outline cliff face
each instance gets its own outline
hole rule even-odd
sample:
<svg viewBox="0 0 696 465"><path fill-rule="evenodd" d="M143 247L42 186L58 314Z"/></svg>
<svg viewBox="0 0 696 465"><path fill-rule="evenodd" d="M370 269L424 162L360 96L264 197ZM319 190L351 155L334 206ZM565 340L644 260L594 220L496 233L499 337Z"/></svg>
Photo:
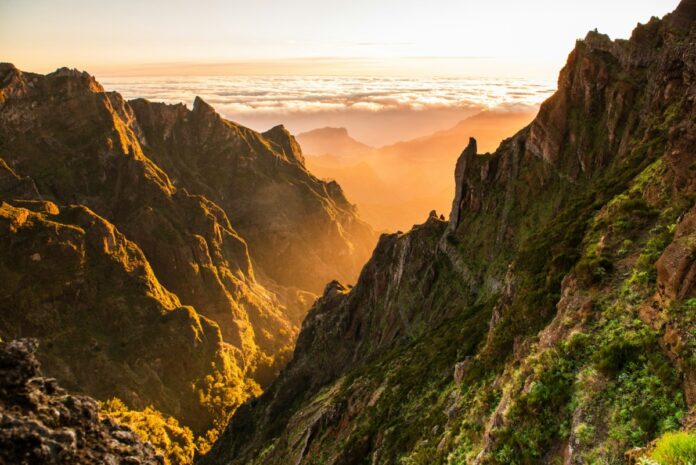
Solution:
<svg viewBox="0 0 696 465"><path fill-rule="evenodd" d="M131 408L141 409L149 405L177 418L200 435L275 376L286 360L317 281L332 276L350 280L370 245L372 230L362 222L337 185L321 183L304 169L300 149L288 133L279 127L262 135L224 120L198 98L192 110L138 101L129 104L116 93L107 93L89 74L63 68L46 76L21 71L8 64L0 64L0 220L3 239L0 254L0 337L38 337L43 343L38 353L46 371L72 389L79 389L102 400L117 395ZM248 235L251 253L241 233ZM310 253L310 238L318 248Z"/></svg>
<svg viewBox="0 0 696 465"><path fill-rule="evenodd" d="M240 408L203 463L285 464L584 463L620 463L626 450L644 445L661 433L692 424L694 401L694 270L696 231L694 224L696 140L696 1L684 0L674 13L638 26L630 39L613 41L595 32L578 42L559 78L558 91L542 106L535 120L491 154L478 154L473 139L456 164L456 194L448 223L433 216L409 233L383 236L353 289L332 282L304 321L293 359L264 395Z"/></svg>

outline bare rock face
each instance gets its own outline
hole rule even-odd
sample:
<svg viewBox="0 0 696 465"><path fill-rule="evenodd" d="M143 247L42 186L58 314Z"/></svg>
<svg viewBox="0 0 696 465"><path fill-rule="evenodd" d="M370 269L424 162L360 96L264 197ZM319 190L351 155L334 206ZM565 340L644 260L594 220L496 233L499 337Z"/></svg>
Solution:
<svg viewBox="0 0 696 465"><path fill-rule="evenodd" d="M72 395L61 388L55 379L43 377L35 353L37 342L33 340L17 340L9 343L0 343L0 463L26 465L40 464L53 465L101 464L118 465L164 465L164 458L156 453L151 443L143 443L133 431L108 419L99 420L97 402L89 397Z"/></svg>
<svg viewBox="0 0 696 465"><path fill-rule="evenodd" d="M304 167L304 158L302 154L302 149L297 141L284 126L278 125L263 133L262 135L267 139L273 142L278 149L279 152L283 154L288 161L294 162Z"/></svg>
<svg viewBox="0 0 696 465"><path fill-rule="evenodd" d="M34 182L30 178L17 175L7 164L3 159L0 159L0 194L4 196L19 199L39 199L40 195Z"/></svg>
<svg viewBox="0 0 696 465"><path fill-rule="evenodd" d="M464 198L465 194L471 195L472 189L468 186L462 185L465 181L464 173L468 170L472 169L470 165L477 162L477 146L475 138L470 138L469 144L458 159L455 171L455 196L453 203L452 210L450 214L450 230L455 231L459 225L460 221L460 213L463 207L462 202L466 203L466 208L475 208L476 199L470 197Z"/></svg>
<svg viewBox="0 0 696 465"><path fill-rule="evenodd" d="M677 226L674 239L664 252L656 263L658 286L662 294L669 299L677 299L682 300L696 297L696 210L690 210Z"/></svg>

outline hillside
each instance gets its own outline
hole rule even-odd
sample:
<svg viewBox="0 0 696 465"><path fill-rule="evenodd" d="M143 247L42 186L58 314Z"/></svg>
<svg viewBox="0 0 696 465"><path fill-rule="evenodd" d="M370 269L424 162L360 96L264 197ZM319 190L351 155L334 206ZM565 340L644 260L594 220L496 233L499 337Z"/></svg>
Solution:
<svg viewBox="0 0 696 465"><path fill-rule="evenodd" d="M0 312L0 337L5 340L32 336L42 342L37 354L46 372L68 388L104 400L116 397L136 411L150 406L180 421L198 435L222 425L230 411L273 379L288 359L301 321L321 283L336 277L353 280L373 245L374 233L359 217L336 183L320 182L305 169L297 142L280 127L261 135L223 119L198 98L191 109L141 101L125 102L118 93L106 92L90 74L64 68L46 75L23 72L8 63L0 65Z"/></svg>
<svg viewBox="0 0 696 465"><path fill-rule="evenodd" d="M202 464L487 464L624 463L650 451L649 442L669 431L693 429L696 419L696 279L696 26L696 1L683 0L675 12L637 27L629 40L613 40L595 31L578 41L558 79L558 91L544 103L534 121L491 153L480 154L473 138L456 163L454 199L448 222L434 215L406 233L383 235L354 288L332 281L304 321L292 361L263 395L241 407Z"/></svg>

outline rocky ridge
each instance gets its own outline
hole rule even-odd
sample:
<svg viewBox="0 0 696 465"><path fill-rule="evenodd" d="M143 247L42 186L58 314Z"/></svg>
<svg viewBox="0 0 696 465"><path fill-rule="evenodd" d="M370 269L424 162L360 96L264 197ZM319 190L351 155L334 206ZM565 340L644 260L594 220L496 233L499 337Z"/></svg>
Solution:
<svg viewBox="0 0 696 465"><path fill-rule="evenodd" d="M198 436L221 424L235 407L271 381L288 359L301 320L311 301L316 280L333 276L351 280L368 251L373 234L335 184L318 181L304 168L300 148L283 128L275 128L263 135L225 120L199 98L191 109L139 101L128 103L116 92L106 92L90 74L64 68L45 76L21 71L10 64L0 64L0 269L0 337L37 337L41 342L38 354L46 372L68 387L103 400L116 396L136 411L150 405L190 427ZM308 252L310 235L322 251ZM302 255L301 265L293 267L294 256ZM272 233L255 234L259 227Z"/></svg>
<svg viewBox="0 0 696 465"><path fill-rule="evenodd" d="M442 463L511 464L621 462L626 450L644 445L663 432L688 427L694 414L695 289L692 278L696 232L691 221L695 201L696 105L696 1L684 0L673 13L637 27L630 40L615 40L593 31L577 43L559 77L558 91L544 103L534 121L491 154L477 154L475 139L461 155L455 170L456 192L449 223L434 216L407 233L383 236L354 288L331 282L304 321L292 362L261 397L241 407L202 464L343 464Z"/></svg>
<svg viewBox="0 0 696 465"><path fill-rule="evenodd" d="M320 181L307 171L299 144L285 128L278 126L261 134L225 120L200 98L195 100L192 111L181 105L168 105L139 99L130 102L142 133L141 140L151 158L173 176L176 184L189 190L201 193L223 208L235 229L245 238L258 271L279 284L318 293L330 279L353 280L368 257L373 243L373 231L357 217L355 207L348 202L337 184Z"/></svg>

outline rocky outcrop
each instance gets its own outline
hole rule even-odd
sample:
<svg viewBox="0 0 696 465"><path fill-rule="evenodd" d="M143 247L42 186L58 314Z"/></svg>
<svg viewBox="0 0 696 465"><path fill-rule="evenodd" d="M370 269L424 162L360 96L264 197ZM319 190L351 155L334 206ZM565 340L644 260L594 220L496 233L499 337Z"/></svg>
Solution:
<svg viewBox="0 0 696 465"><path fill-rule="evenodd" d="M694 153L693 118L696 113L695 2L685 0L673 14L638 27L629 41L614 41L594 32L578 43L560 74L558 92L542 105L537 119L490 154L477 154L474 139L457 162L455 198L449 224L434 217L406 234L383 236L354 288L332 282L304 321L292 362L262 397L242 406L202 464L313 463L347 464L442 463L512 464L618 462L628 448L645 444L665 430L678 428L690 405L690 366L679 361L694 346L684 341L677 358L666 341L674 341L668 326L650 325L640 316L662 288L674 302L657 301L658 311L681 331L694 331L693 304L690 299L692 262L687 212L693 208Z"/></svg>
<svg viewBox="0 0 696 465"><path fill-rule="evenodd" d="M477 162L477 146L475 138L470 138L469 144L458 159L455 170L455 195L449 221L449 229L454 232L460 224L460 216L462 209L475 209L476 205L471 203L476 201L472 196L472 186L468 186L464 184L466 180L464 173L472 169L470 165Z"/></svg>
<svg viewBox="0 0 696 465"><path fill-rule="evenodd" d="M18 340L7 343L0 342L0 463L24 465L39 464L105 464L124 465L129 464L164 465L164 458L156 453L151 443L142 442L133 431L108 419L101 420L98 415L97 401L88 397L72 395L63 390L54 378L43 377L35 354L36 340Z"/></svg>
<svg viewBox="0 0 696 465"><path fill-rule="evenodd" d="M19 199L41 199L40 195L36 186L31 178L18 176L7 164L3 159L0 159L0 195L10 198Z"/></svg>
<svg viewBox="0 0 696 465"><path fill-rule="evenodd" d="M289 161L304 166L304 158L302 154L302 149L297 141L283 125L278 125L267 131L262 134L265 138L273 143L278 152L284 156Z"/></svg>
<svg viewBox="0 0 696 465"><path fill-rule="evenodd" d="M346 399L329 397L315 403L312 397L327 388L335 396L342 389L333 383L356 368L364 365L389 350L419 338L430 326L453 317L467 302L468 297L462 293L462 284L455 284L459 276L447 257L437 252L439 242L447 227L447 222L433 215L423 224L406 233L382 235L370 261L366 264L355 287L349 288L335 281L328 284L322 297L316 301L306 318L296 345L294 358L282 375L259 400L245 406L235 417L221 439L202 463L235 463L259 445L273 440L280 433L282 446L278 445L267 463L280 463L297 454L297 464L308 458L307 451L297 452L295 443L285 436L282 429L286 421L293 425L305 425L307 412L304 408L300 418L293 416L296 406L304 404L297 399L311 403L310 411L323 419L312 428L323 430L359 415L361 408L377 401L379 388L363 389L345 405ZM308 443L315 437L313 433L306 439ZM287 433L295 429L288 427Z"/></svg>

